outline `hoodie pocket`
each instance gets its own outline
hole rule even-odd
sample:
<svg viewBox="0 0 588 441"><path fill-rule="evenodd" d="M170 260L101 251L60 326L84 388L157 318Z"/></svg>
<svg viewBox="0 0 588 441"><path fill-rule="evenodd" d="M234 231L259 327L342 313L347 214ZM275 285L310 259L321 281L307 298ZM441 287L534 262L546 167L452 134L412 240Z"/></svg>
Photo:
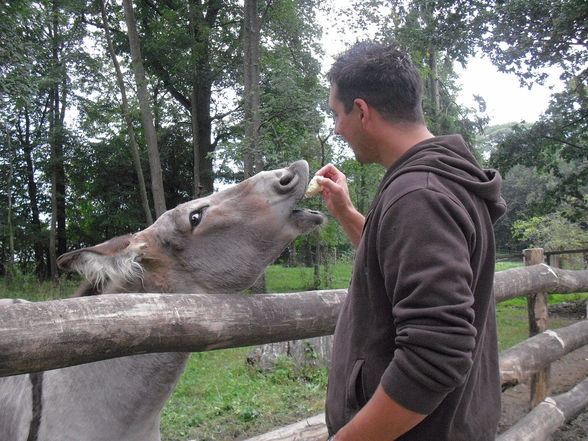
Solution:
<svg viewBox="0 0 588 441"><path fill-rule="evenodd" d="M366 404L365 395L363 388L362 373L365 360L361 359L357 359L354 364L347 385L347 400L346 413L348 418L352 417Z"/></svg>

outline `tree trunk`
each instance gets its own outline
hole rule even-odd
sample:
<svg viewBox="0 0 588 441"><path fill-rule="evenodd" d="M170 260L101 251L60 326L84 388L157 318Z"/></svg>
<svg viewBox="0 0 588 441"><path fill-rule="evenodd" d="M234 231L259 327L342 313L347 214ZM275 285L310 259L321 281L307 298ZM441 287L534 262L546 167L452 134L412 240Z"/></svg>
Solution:
<svg viewBox="0 0 588 441"><path fill-rule="evenodd" d="M260 40L260 20L258 10L258 0L244 0L244 30L243 35L244 57L244 105L245 121L244 177L249 178L263 169L259 133L261 123L260 118L260 90L259 86L260 76L259 44Z"/></svg>
<svg viewBox="0 0 588 441"><path fill-rule="evenodd" d="M133 126L133 119L129 108L124 80L114 49L110 33L105 9L104 0L99 0L101 14L108 50L114 66L118 85L121 93L123 117L128 131L131 152L134 166L137 176L143 209L147 225L151 225L153 221L144 178L139 152L139 147L137 143Z"/></svg>
<svg viewBox="0 0 588 441"><path fill-rule="evenodd" d="M14 236L13 220L12 193L13 180L15 157L12 147L10 131L6 125L6 139L9 155L9 167L6 185L7 203L7 224L9 248L9 254L6 263L5 272L9 277L13 276L14 264L15 259Z"/></svg>
<svg viewBox="0 0 588 441"><path fill-rule="evenodd" d="M202 75L200 64L195 62L192 68L192 87L190 103L191 123L193 151L193 197L197 198L204 194L201 183L200 172L200 152L199 125L198 112L199 102L198 89L197 85L200 83ZM195 61L199 59L199 53L202 42L200 41L199 34L202 24L201 12L192 1L189 5L190 11L190 29L193 40L191 49L192 53L192 57Z"/></svg>
<svg viewBox="0 0 588 441"><path fill-rule="evenodd" d="M66 79L60 79L52 85L50 92L50 119L50 131L51 161L50 165L51 175L51 204L52 208L50 242L51 278L56 280L57 276L56 256L67 252L66 236L65 231L66 223L65 202L66 192L64 158L64 124L67 94ZM50 30L52 41L52 54L53 68L57 71L63 66L60 57L60 37L59 32L57 4L53 1L52 21Z"/></svg>
<svg viewBox="0 0 588 441"><path fill-rule="evenodd" d="M132 0L123 0L123 4L124 8L133 67L137 87L137 91L147 146L150 166L150 170L155 212L157 217L161 216L166 210L164 187L156 133L153 121L153 117L149 103L149 94L147 88L147 84L142 59L140 43L135 17L133 9Z"/></svg>
<svg viewBox="0 0 588 441"><path fill-rule="evenodd" d="M428 62L430 71L429 76L429 85L430 99L433 113L434 121L438 126L440 121L438 119L440 111L440 96L438 74L437 60L437 56L434 50L431 50L428 56Z"/></svg>
<svg viewBox="0 0 588 441"><path fill-rule="evenodd" d="M33 147L32 145L30 119L27 105L24 109L25 121L24 136L21 140L21 144L23 148L25 162L26 166L27 184L27 188L30 204L32 229L34 236L34 245L35 273L39 279L47 276L47 269L45 261L45 256L46 246L41 237L41 229L40 212L38 204L38 190L35 178L35 171L33 157Z"/></svg>
<svg viewBox="0 0 588 441"><path fill-rule="evenodd" d="M211 142L212 127L210 114L211 96L212 95L211 88L212 86L210 82L196 85L198 100L197 104L198 138L198 168L198 172L200 195L206 195L213 192L214 185L213 162L212 154L214 153L215 147Z"/></svg>

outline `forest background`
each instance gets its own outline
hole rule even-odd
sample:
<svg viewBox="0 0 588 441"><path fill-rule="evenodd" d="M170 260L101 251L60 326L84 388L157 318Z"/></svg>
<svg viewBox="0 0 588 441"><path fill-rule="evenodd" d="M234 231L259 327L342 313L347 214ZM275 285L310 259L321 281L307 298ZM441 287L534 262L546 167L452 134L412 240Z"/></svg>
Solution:
<svg viewBox="0 0 588 441"><path fill-rule="evenodd" d="M333 133L327 107L328 85L324 77L322 35L325 18L343 34L365 38L367 28L375 41L397 40L409 50L426 83L424 106L428 126L434 134L461 133L484 166L497 168L504 176L504 196L510 208L496 228L498 249L507 254L532 245L552 250L588 247L588 51L588 3L583 0L490 0L350 1L347 8L335 8L335 1L307 0L40 0L0 0L0 276L34 275L40 279L57 279L56 257L63 252L143 229L165 210L266 169L272 169L302 158L308 160L312 171L331 161L348 175L352 195L359 210L365 212L384 170L379 167L359 165ZM499 71L515 73L524 87L544 82L547 68L559 68L561 85L538 120L490 126L482 97L474 108L458 104L459 84L458 67L476 54L490 58ZM319 233L298 239L281 258L286 264L323 266L352 253L352 248L336 222L330 222ZM304 202L311 208L322 209L320 197Z"/></svg>

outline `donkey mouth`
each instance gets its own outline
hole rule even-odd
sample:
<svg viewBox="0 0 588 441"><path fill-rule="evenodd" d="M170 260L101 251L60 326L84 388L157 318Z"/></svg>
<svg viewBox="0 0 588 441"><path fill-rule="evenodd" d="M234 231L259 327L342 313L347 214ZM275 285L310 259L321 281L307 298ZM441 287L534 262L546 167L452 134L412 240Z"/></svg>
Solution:
<svg viewBox="0 0 588 441"><path fill-rule="evenodd" d="M306 209L294 209L292 212L291 219L296 226L301 232L302 234L306 234L325 222L327 217L322 213L318 211L314 210Z"/></svg>

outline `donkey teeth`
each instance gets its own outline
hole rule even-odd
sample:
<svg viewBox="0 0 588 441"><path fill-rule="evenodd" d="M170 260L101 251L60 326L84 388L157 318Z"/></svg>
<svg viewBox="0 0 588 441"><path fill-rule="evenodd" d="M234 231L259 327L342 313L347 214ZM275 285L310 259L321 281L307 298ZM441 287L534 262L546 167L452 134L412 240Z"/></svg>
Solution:
<svg viewBox="0 0 588 441"><path fill-rule="evenodd" d="M323 189L322 185L318 182L318 176L314 176L309 183L304 197L309 198L321 192Z"/></svg>

